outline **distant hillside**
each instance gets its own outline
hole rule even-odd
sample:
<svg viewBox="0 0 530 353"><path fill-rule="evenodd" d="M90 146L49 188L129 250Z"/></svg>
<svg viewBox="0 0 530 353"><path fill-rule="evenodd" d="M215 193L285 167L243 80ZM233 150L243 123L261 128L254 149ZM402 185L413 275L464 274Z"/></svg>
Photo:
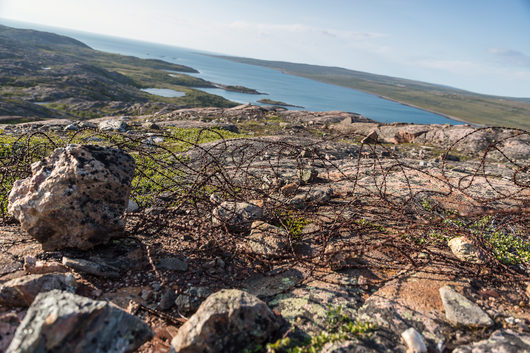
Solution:
<svg viewBox="0 0 530 353"><path fill-rule="evenodd" d="M6 38L20 42L23 42L28 45L41 48L60 45L75 46L83 48L90 48L85 44L72 38L47 32L44 32L26 29L18 29L0 25L0 37Z"/></svg>
<svg viewBox="0 0 530 353"><path fill-rule="evenodd" d="M217 56L228 60L275 69L285 73L304 77L328 83L360 90L393 100L460 120L472 123L487 125L513 127L530 130L530 98L516 98L484 95L446 86L368 73L341 68L275 61L270 61L247 58L224 56Z"/></svg>
<svg viewBox="0 0 530 353"><path fill-rule="evenodd" d="M198 72L192 68L152 59L145 59L101 52L92 49L80 41L60 35L40 31L12 28L0 25L0 120L10 122L58 117L81 118L91 118L113 114L145 114L157 111L189 107L212 106L230 107L236 104L221 97L197 90L192 87L215 87L212 83L186 74ZM152 95L140 90L151 87L172 89L186 93L184 97L169 98Z"/></svg>

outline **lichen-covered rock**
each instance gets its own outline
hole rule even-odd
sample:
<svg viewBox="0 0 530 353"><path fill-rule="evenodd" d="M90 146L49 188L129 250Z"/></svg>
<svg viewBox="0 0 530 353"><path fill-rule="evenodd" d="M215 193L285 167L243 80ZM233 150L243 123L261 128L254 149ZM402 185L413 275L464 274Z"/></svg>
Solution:
<svg viewBox="0 0 530 353"><path fill-rule="evenodd" d="M289 241L289 233L284 229L274 226L262 221L256 221L252 223L250 235L246 238L247 244L253 253L265 256L277 255L282 251L288 247Z"/></svg>
<svg viewBox="0 0 530 353"><path fill-rule="evenodd" d="M453 353L491 353L489 352L515 353L530 352L530 335L526 334L520 334L510 330L498 330L493 332L489 339L477 342L467 345L459 347L453 350Z"/></svg>
<svg viewBox="0 0 530 353"><path fill-rule="evenodd" d="M493 325L492 319L477 305L456 291L450 286L445 286L440 288L440 294L444 307L447 320L454 324L470 326L489 326Z"/></svg>
<svg viewBox="0 0 530 353"><path fill-rule="evenodd" d="M316 169L312 168L304 168L306 169L299 170L297 171L297 175L301 182L307 184L311 183L311 182L315 181L318 176L318 172Z"/></svg>
<svg viewBox="0 0 530 353"><path fill-rule="evenodd" d="M103 131L112 131L123 132L127 131L129 127L127 123L125 121L121 120L113 119L109 119L111 120L105 120L99 123L97 128Z"/></svg>
<svg viewBox="0 0 530 353"><path fill-rule="evenodd" d="M134 170L134 158L119 149L89 145L69 145L64 148L57 149L47 158L31 165L32 177L16 181L9 195L8 211L21 222L21 227L40 242L45 250L51 250L69 247L88 249L98 244L105 243L123 230L124 224L122 217L128 202Z"/></svg>
<svg viewBox="0 0 530 353"><path fill-rule="evenodd" d="M448 245L455 256L462 261L480 264L483 264L485 256L484 252L474 244L471 240L466 237L462 236L451 239L448 243Z"/></svg>
<svg viewBox="0 0 530 353"><path fill-rule="evenodd" d="M222 290L210 296L201 305L196 313L181 327L171 343L172 352L187 353L241 352L258 344L266 342L280 326L280 322L266 304L256 297L243 291L233 289L231 290Z"/></svg>
<svg viewBox="0 0 530 353"><path fill-rule="evenodd" d="M77 287L77 283L74 277L71 273L54 273L40 275L42 274L29 275L11 280L0 286L0 304L10 307L16 306L25 307L29 306L39 293L56 289L70 292L74 292Z"/></svg>
<svg viewBox="0 0 530 353"><path fill-rule="evenodd" d="M54 290L37 296L17 330L6 353L39 353L44 352L67 353L75 352L92 353L122 353L131 352L153 336L150 327L136 317L129 314L123 310L104 301L96 301L70 293Z"/></svg>
<svg viewBox="0 0 530 353"><path fill-rule="evenodd" d="M244 202L234 202L224 201L212 211L212 221L214 225L218 225L225 224L231 226L243 226L247 223L250 223L261 218L263 215L263 210L259 207L253 204Z"/></svg>

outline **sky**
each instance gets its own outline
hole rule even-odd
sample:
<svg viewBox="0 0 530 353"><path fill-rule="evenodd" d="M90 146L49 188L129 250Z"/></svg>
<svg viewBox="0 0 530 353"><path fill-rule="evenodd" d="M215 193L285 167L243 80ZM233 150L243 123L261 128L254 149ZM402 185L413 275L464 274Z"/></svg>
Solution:
<svg viewBox="0 0 530 353"><path fill-rule="evenodd" d="M2 18L172 45L230 55L332 66L447 85L480 93L518 97L530 97L530 0L269 0L68 0L0 0L0 23Z"/></svg>

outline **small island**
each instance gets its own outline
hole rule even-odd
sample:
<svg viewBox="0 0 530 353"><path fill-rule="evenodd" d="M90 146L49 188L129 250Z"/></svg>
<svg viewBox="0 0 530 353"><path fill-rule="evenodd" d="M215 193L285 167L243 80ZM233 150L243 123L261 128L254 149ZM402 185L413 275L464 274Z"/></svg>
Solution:
<svg viewBox="0 0 530 353"><path fill-rule="evenodd" d="M294 105L290 104L280 101L273 100L269 99L261 99L256 101L259 103L271 105L286 107L305 108L302 106Z"/></svg>
<svg viewBox="0 0 530 353"><path fill-rule="evenodd" d="M267 94L258 91L254 89L238 85L226 85L214 83L214 85L218 88L228 91L236 92L240 93L249 94L254 94L258 95Z"/></svg>

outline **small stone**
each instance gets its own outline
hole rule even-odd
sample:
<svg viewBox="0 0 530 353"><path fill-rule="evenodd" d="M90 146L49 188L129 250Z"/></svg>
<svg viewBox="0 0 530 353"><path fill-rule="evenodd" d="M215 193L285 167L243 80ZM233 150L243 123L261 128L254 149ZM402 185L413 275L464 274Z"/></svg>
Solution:
<svg viewBox="0 0 530 353"><path fill-rule="evenodd" d="M489 316L477 305L462 295L457 292L450 286L445 286L440 288L440 294L444 307L447 320L454 324L457 324L469 326L485 326L487 327L493 325L493 322Z"/></svg>
<svg viewBox="0 0 530 353"><path fill-rule="evenodd" d="M280 192L285 196L289 196L295 194L299 188L299 185L296 183L291 183L287 184L280 189Z"/></svg>
<svg viewBox="0 0 530 353"><path fill-rule="evenodd" d="M401 336L408 348L407 353L423 353L427 352L427 348L422 335L418 331L412 327L411 327L401 333Z"/></svg>
<svg viewBox="0 0 530 353"><path fill-rule="evenodd" d="M26 261L24 265L24 269L27 274L40 274L61 273L71 272L67 267L55 261L46 262L42 261L37 261L32 265Z"/></svg>
<svg viewBox="0 0 530 353"><path fill-rule="evenodd" d="M206 298L213 293L206 287L191 287L186 290L175 299L175 304L179 312L180 313L186 315L196 312L200 305Z"/></svg>
<svg viewBox="0 0 530 353"><path fill-rule="evenodd" d="M221 269L224 269L225 265L225 261L218 257L215 259L216 265L217 267Z"/></svg>
<svg viewBox="0 0 530 353"><path fill-rule="evenodd" d="M153 334L149 326L136 317L105 301L97 301L69 293L56 290L39 294L35 299L17 330L13 339L6 353L28 353L51 352L59 353L86 352L102 353L107 352L120 352L124 353L133 352L146 341L152 338Z"/></svg>
<svg viewBox="0 0 530 353"><path fill-rule="evenodd" d="M312 154L310 150L305 148L300 152L300 157L305 158L307 158L311 157Z"/></svg>
<svg viewBox="0 0 530 353"><path fill-rule="evenodd" d="M129 198L127 207L126 212L131 213L138 211L139 207L135 200L130 199Z"/></svg>
<svg viewBox="0 0 530 353"><path fill-rule="evenodd" d="M484 264L484 255L483 251L474 244L471 240L464 236L452 238L448 243L448 245L453 253L459 260L479 264Z"/></svg>
<svg viewBox="0 0 530 353"><path fill-rule="evenodd" d="M329 187L324 187L326 188L318 188L310 191L306 196L306 202L308 202L316 204L324 204L329 201L331 197L334 193L333 189Z"/></svg>
<svg viewBox="0 0 530 353"><path fill-rule="evenodd" d="M374 130L372 130L368 135L361 140L361 143L366 144L374 144L378 142L378 135L376 131Z"/></svg>
<svg viewBox="0 0 530 353"><path fill-rule="evenodd" d="M165 257L167 258L162 258L159 262L157 267L161 269L173 271L179 271L183 272L188 270L188 264L184 261L178 258L174 257Z"/></svg>
<svg viewBox="0 0 530 353"><path fill-rule="evenodd" d="M450 154L446 154L444 153L439 156L440 159L450 161L460 161L460 158L458 156Z"/></svg>
<svg viewBox="0 0 530 353"><path fill-rule="evenodd" d="M17 306L26 307L30 305L38 294L42 292L47 292L54 289L64 290L70 292L75 292L77 287L77 283L74 277L71 273L65 274L54 273L52 274L41 274L29 275L11 280L0 286L0 304L10 307Z"/></svg>
<svg viewBox="0 0 530 353"><path fill-rule="evenodd" d="M113 119L114 120L106 120L99 123L98 128L99 130L104 131L110 131L123 132L127 131L129 127L127 123L125 121Z"/></svg>
<svg viewBox="0 0 530 353"><path fill-rule="evenodd" d="M175 303L176 296L175 292L171 289L166 289L162 294L159 305L158 304L159 309L164 310L169 310Z"/></svg>
<svg viewBox="0 0 530 353"><path fill-rule="evenodd" d="M308 184L316 180L318 174L317 170L310 168L305 168L307 169L299 170L297 171L297 175L298 177L303 183Z"/></svg>
<svg viewBox="0 0 530 353"><path fill-rule="evenodd" d="M112 266L105 264L101 264L86 260L82 259L74 259L66 257L63 257L62 264L73 269L80 272L89 274L100 277L109 278L121 278L121 276L118 269Z"/></svg>
<svg viewBox="0 0 530 353"><path fill-rule="evenodd" d="M160 126L153 122L146 122L142 124L142 126L144 129L155 130L159 130L160 128Z"/></svg>
<svg viewBox="0 0 530 353"><path fill-rule="evenodd" d="M263 209L255 205L244 202L232 202L224 201L212 211L212 221L214 225L220 225L225 224L231 226L241 226L259 219L263 216Z"/></svg>
<svg viewBox="0 0 530 353"><path fill-rule="evenodd" d="M143 300L147 302L151 301L154 297L154 294L152 290L150 289L143 289L141 292L140 296Z"/></svg>
<svg viewBox="0 0 530 353"><path fill-rule="evenodd" d="M76 124L70 124L64 127L64 131L77 131L79 130L79 126Z"/></svg>

